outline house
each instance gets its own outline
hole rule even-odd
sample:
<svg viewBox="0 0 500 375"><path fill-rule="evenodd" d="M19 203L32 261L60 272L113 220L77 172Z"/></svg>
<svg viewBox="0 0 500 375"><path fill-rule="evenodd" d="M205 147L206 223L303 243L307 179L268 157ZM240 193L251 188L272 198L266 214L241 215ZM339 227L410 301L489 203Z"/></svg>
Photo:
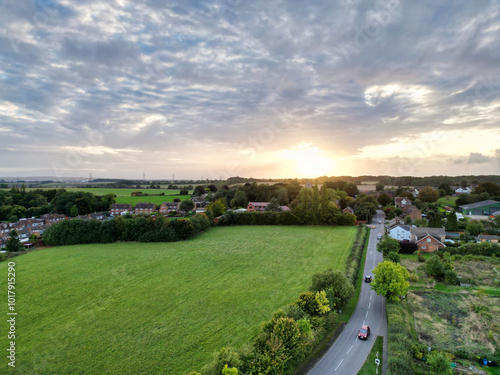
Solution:
<svg viewBox="0 0 500 375"><path fill-rule="evenodd" d="M472 190L469 188L464 188L460 187L456 189L455 192L456 195L465 194L471 194Z"/></svg>
<svg viewBox="0 0 500 375"><path fill-rule="evenodd" d="M127 213L131 213L132 212L132 208L131 204L112 204L110 209L110 213L112 216L116 216L123 215Z"/></svg>
<svg viewBox="0 0 500 375"><path fill-rule="evenodd" d="M255 212L255 211L259 212L263 212L269 203L270 202L249 202L247 208L247 212Z"/></svg>
<svg viewBox="0 0 500 375"><path fill-rule="evenodd" d="M399 241L406 240L410 240L411 237L410 232L410 226L408 225L396 225L389 229L389 235L390 237Z"/></svg>
<svg viewBox="0 0 500 375"><path fill-rule="evenodd" d="M347 207L343 209L342 212L343 213L347 213L354 214L354 209L350 207Z"/></svg>
<svg viewBox="0 0 500 375"><path fill-rule="evenodd" d="M172 212L177 212L179 209L180 202L166 202L164 204L163 202L159 209L159 213L166 215Z"/></svg>
<svg viewBox="0 0 500 375"><path fill-rule="evenodd" d="M410 230L410 236L411 234L410 240L414 242L416 242L421 238L426 237L424 236L430 235L434 237L440 241L440 242L444 243L446 235L444 228L437 228L417 227L411 227Z"/></svg>
<svg viewBox="0 0 500 375"><path fill-rule="evenodd" d="M496 235L488 235L480 234L480 235L476 237L477 242L488 242L497 244L498 242L498 236Z"/></svg>
<svg viewBox="0 0 500 375"><path fill-rule="evenodd" d="M395 202L395 205L396 207L401 209L404 206L413 204L412 203L412 201L406 197L396 197L394 198Z"/></svg>
<svg viewBox="0 0 500 375"><path fill-rule="evenodd" d="M404 224L404 220L403 219L399 217L395 217L395 218L390 220L388 224L389 229L390 228L396 225Z"/></svg>
<svg viewBox="0 0 500 375"><path fill-rule="evenodd" d="M66 217L65 215L59 214L44 214L39 218L43 220L44 224L51 224L65 219Z"/></svg>
<svg viewBox="0 0 500 375"><path fill-rule="evenodd" d="M195 208L203 208L205 207L210 203L203 198L203 197L192 197L191 200L192 201L195 203Z"/></svg>
<svg viewBox="0 0 500 375"><path fill-rule="evenodd" d="M32 229L31 233L35 235L40 238L43 234L45 231L49 226L48 224L44 224L46 225L37 226L36 228L32 228Z"/></svg>
<svg viewBox="0 0 500 375"><path fill-rule="evenodd" d="M156 211L156 205L153 203L138 203L135 205L134 212L137 214L150 214Z"/></svg>
<svg viewBox="0 0 500 375"><path fill-rule="evenodd" d="M478 202L459 206L461 212L466 215L487 215L485 216L491 215L496 212L500 210L500 202L492 200L486 200Z"/></svg>
<svg viewBox="0 0 500 375"><path fill-rule="evenodd" d="M105 219L105 214L102 212L96 212L88 215L90 219L101 220L101 221Z"/></svg>
<svg viewBox="0 0 500 375"><path fill-rule="evenodd" d="M406 204L408 205L405 205L401 208L404 216L409 216L412 220L413 221L417 219L422 219L422 211L416 207L410 204Z"/></svg>
<svg viewBox="0 0 500 375"><path fill-rule="evenodd" d="M433 252L439 249L445 248L447 246L436 236L434 236L430 234L426 234L415 241L417 245L419 250L425 252Z"/></svg>

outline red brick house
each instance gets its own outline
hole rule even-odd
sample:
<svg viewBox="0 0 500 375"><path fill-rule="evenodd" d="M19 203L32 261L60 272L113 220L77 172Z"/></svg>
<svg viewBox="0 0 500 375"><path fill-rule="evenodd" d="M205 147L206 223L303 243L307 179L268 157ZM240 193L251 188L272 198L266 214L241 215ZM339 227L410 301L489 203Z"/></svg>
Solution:
<svg viewBox="0 0 500 375"><path fill-rule="evenodd" d="M257 211L259 212L263 212L269 203L270 202L249 202L247 208L247 212L253 212Z"/></svg>
<svg viewBox="0 0 500 375"><path fill-rule="evenodd" d="M153 203L137 203L135 206L134 210L136 214L150 214L156 211L156 205Z"/></svg>
<svg viewBox="0 0 500 375"><path fill-rule="evenodd" d="M132 206L129 204L112 204L110 210L110 214L113 216L118 216L123 214L126 213L132 212Z"/></svg>
<svg viewBox="0 0 500 375"><path fill-rule="evenodd" d="M410 217L413 221L417 219L422 219L422 211L416 207L410 204L407 204L401 208L403 213L403 216L410 216Z"/></svg>
<svg viewBox="0 0 500 375"><path fill-rule="evenodd" d="M412 201L406 197L395 197L395 205L396 207L401 209L404 206L410 204L411 206L412 202Z"/></svg>
<svg viewBox="0 0 500 375"><path fill-rule="evenodd" d="M426 235L421 237L422 238L417 239L416 243L418 247L419 250L423 252L433 252L439 249L445 248L446 246L437 238L429 234Z"/></svg>
<svg viewBox="0 0 500 375"><path fill-rule="evenodd" d="M179 210L179 207L180 203L178 202L164 202L159 208L159 213L166 215L172 212L175 212Z"/></svg>
<svg viewBox="0 0 500 375"><path fill-rule="evenodd" d="M347 207L343 209L342 212L343 213L347 213L354 214L354 209L350 207Z"/></svg>

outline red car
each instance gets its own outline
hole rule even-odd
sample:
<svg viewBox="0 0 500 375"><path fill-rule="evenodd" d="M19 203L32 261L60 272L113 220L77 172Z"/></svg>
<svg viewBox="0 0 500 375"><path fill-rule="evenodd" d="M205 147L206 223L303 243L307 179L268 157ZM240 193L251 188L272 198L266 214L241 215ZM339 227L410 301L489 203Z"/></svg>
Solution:
<svg viewBox="0 0 500 375"><path fill-rule="evenodd" d="M367 325L362 325L361 329L358 332L358 338L363 340L367 340L369 335L370 335L370 327Z"/></svg>

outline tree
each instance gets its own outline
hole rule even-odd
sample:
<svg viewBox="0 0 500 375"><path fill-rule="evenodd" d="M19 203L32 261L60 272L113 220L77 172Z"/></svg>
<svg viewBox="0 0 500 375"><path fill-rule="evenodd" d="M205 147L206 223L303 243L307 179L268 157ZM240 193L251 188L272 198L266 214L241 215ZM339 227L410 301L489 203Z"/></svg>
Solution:
<svg viewBox="0 0 500 375"><path fill-rule="evenodd" d="M191 211L194 209L195 205L195 203L189 199L185 199L187 200L182 201L179 206L180 211L186 212L186 213Z"/></svg>
<svg viewBox="0 0 500 375"><path fill-rule="evenodd" d="M360 193L356 185L352 183L348 183L343 187L342 191L343 190L349 195L347 196L353 197Z"/></svg>
<svg viewBox="0 0 500 375"><path fill-rule="evenodd" d="M428 356L427 360L427 364L430 365L431 369L432 369L433 373L440 374L450 374L452 373L452 369L450 367L449 361L445 354L443 353L437 352L433 352Z"/></svg>
<svg viewBox="0 0 500 375"><path fill-rule="evenodd" d="M179 196L180 195L189 195L189 191L187 189L184 189L180 190Z"/></svg>
<svg viewBox="0 0 500 375"><path fill-rule="evenodd" d="M443 190L445 191L445 195L450 195L454 193L453 189L451 189L450 185L445 183L443 183L438 186L438 190Z"/></svg>
<svg viewBox="0 0 500 375"><path fill-rule="evenodd" d="M400 246L398 241L397 240L390 237L385 237L384 239L377 244L377 251L381 252L383 255L385 259L391 251L392 252L398 253L400 249Z"/></svg>
<svg viewBox="0 0 500 375"><path fill-rule="evenodd" d="M282 211L282 210L278 201L276 198L272 198L268 205L265 207L264 211L269 212L278 212Z"/></svg>
<svg viewBox="0 0 500 375"><path fill-rule="evenodd" d="M426 186L419 191L418 197L421 201L429 203L435 202L439 199L439 195L438 191L429 186Z"/></svg>
<svg viewBox="0 0 500 375"><path fill-rule="evenodd" d="M329 306L329 302L324 291L320 291L316 292L316 294L312 292L302 293L299 297L295 304L305 312L311 316L318 316L330 310Z"/></svg>
<svg viewBox="0 0 500 375"><path fill-rule="evenodd" d="M9 232L9 237L6 244L6 250L9 252L16 252L22 249L23 245L21 243L19 239L19 233L14 229Z"/></svg>
<svg viewBox="0 0 500 375"><path fill-rule="evenodd" d="M199 196L205 194L205 188L203 186L199 185L194 188L193 195Z"/></svg>
<svg viewBox="0 0 500 375"><path fill-rule="evenodd" d="M440 279L444 276L445 268L443 263L439 257L440 256L434 255L426 260L425 265L425 272L432 277L436 279Z"/></svg>
<svg viewBox="0 0 500 375"><path fill-rule="evenodd" d="M73 217L75 217L79 215L79 212L76 205L73 205L71 208L70 212L70 216Z"/></svg>
<svg viewBox="0 0 500 375"><path fill-rule="evenodd" d="M448 231L457 231L459 230L457 218L455 212L451 212L448 216L445 225L445 230Z"/></svg>
<svg viewBox="0 0 500 375"><path fill-rule="evenodd" d="M226 207L222 198L218 199L209 204L207 207L208 210L212 211L214 217L216 217L220 216L226 211Z"/></svg>
<svg viewBox="0 0 500 375"><path fill-rule="evenodd" d="M312 285L309 289L313 292L324 290L332 308L335 307L336 311L342 308L354 293L354 287L348 280L344 273L330 269L320 273L315 274L312 279Z"/></svg>
<svg viewBox="0 0 500 375"><path fill-rule="evenodd" d="M477 236L484 231L484 228L482 224L478 222L471 222L466 226L466 231L471 235L473 236Z"/></svg>
<svg viewBox="0 0 500 375"><path fill-rule="evenodd" d="M288 205L289 201L289 197L288 192L286 188L282 188L277 191L277 198L280 204L280 205L285 206L283 205Z"/></svg>
<svg viewBox="0 0 500 375"><path fill-rule="evenodd" d="M231 207L234 208L241 207L245 207L245 209L248 205L248 201L249 201L245 192L240 190L236 191L233 198L230 202Z"/></svg>
<svg viewBox="0 0 500 375"><path fill-rule="evenodd" d="M236 368L232 367L233 368L228 368L227 363L222 370L222 375L238 375L238 370Z"/></svg>
<svg viewBox="0 0 500 375"><path fill-rule="evenodd" d="M434 228L442 228L443 225L442 220L442 214L438 211L431 211L428 213L429 219L429 224L428 222L429 227Z"/></svg>
<svg viewBox="0 0 500 375"><path fill-rule="evenodd" d="M405 267L391 261L385 261L378 264L373 271L374 277L374 281L370 284L374 291L375 290L378 295L382 295L390 301L397 301L400 295L406 295L409 287L410 286L408 280L410 276Z"/></svg>
<svg viewBox="0 0 500 375"><path fill-rule="evenodd" d="M376 191L383 191L385 186L385 185L381 183L377 183L376 186Z"/></svg>
<svg viewBox="0 0 500 375"><path fill-rule="evenodd" d="M493 182L482 182L474 189L472 193L475 194L488 193L491 197L500 196L500 186Z"/></svg>
<svg viewBox="0 0 500 375"><path fill-rule="evenodd" d="M381 206L386 206L390 204L392 200L386 193L383 193L379 195L377 199Z"/></svg>

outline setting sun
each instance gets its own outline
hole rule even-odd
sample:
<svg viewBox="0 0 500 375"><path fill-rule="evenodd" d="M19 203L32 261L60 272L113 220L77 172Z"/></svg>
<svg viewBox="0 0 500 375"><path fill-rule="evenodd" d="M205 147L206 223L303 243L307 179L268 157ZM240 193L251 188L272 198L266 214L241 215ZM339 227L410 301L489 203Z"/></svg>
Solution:
<svg viewBox="0 0 500 375"><path fill-rule="evenodd" d="M295 162L295 169L292 164L290 172L294 174L297 174L302 177L315 177L325 175L331 175L335 166L334 162L331 158L321 155L322 151L316 147L311 147L311 145L302 145L292 149L282 151L281 158L287 160L291 160Z"/></svg>

